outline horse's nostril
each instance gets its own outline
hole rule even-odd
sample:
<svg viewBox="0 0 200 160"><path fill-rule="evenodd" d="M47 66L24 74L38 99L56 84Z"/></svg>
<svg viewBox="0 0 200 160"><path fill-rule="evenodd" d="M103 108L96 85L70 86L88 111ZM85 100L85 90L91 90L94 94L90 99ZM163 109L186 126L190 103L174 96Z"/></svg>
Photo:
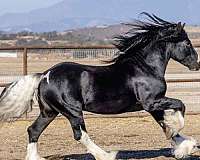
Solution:
<svg viewBox="0 0 200 160"><path fill-rule="evenodd" d="M198 71L200 69L198 68L192 68L188 70L192 71Z"/></svg>
<svg viewBox="0 0 200 160"><path fill-rule="evenodd" d="M193 71L197 71L200 70L200 62L196 62L196 64L189 67L189 70Z"/></svg>

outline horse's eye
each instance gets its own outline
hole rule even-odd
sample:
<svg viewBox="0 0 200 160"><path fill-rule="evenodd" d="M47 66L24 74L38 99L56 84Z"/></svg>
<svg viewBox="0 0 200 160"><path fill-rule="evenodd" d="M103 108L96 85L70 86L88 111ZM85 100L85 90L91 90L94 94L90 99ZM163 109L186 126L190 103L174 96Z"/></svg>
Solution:
<svg viewBox="0 0 200 160"><path fill-rule="evenodd" d="M191 43L188 41L184 41L184 44L187 46L191 46Z"/></svg>

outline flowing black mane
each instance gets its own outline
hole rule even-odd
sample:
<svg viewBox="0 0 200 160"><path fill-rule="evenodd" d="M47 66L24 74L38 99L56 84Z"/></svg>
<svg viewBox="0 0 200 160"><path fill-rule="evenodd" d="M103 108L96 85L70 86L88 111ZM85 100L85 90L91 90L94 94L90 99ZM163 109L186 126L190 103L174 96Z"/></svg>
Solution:
<svg viewBox="0 0 200 160"><path fill-rule="evenodd" d="M164 20L154 15L151 15L145 12L140 14L147 16L147 22L138 20L131 24L126 24L132 27L125 35L122 35L115 37L115 40L114 45L119 49L120 53L119 55L112 60L111 61L111 62L115 62L119 61L132 54L136 54L141 52L142 49L151 43L161 39L161 38L164 39L166 35L168 37L171 35L167 34L163 34L163 36L161 36L160 37L159 32L164 32L168 31L169 28L174 28L178 25L176 23L172 23Z"/></svg>

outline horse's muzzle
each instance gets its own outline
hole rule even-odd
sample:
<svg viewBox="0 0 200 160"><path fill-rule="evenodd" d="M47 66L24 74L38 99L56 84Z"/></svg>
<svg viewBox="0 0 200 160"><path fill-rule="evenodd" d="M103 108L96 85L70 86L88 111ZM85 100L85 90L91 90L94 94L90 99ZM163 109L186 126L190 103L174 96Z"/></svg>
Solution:
<svg viewBox="0 0 200 160"><path fill-rule="evenodd" d="M200 62L198 62L194 65L189 67L189 70L192 71L196 71L200 70Z"/></svg>

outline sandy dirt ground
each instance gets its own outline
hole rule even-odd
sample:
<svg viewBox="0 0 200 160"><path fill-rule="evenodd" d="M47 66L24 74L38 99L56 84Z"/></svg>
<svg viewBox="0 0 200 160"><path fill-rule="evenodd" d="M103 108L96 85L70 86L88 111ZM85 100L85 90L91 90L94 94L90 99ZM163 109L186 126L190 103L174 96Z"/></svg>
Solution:
<svg viewBox="0 0 200 160"><path fill-rule="evenodd" d="M89 134L96 144L108 151L113 150L120 150L117 157L118 159L137 160L149 159L156 160L174 160L170 153L170 142L166 140L164 135L161 129L151 117L147 116L148 117L137 117L115 118L86 118L86 123ZM50 124L50 125L41 136L39 142L39 153L48 160L95 160L90 154L86 154L86 149L79 143L73 139L72 131L68 122L68 121L63 118L59 118ZM27 136L26 129L33 121L17 121L9 124L5 123L0 129L0 160L23 160L26 154ZM186 126L182 133L188 136L192 136L200 142L200 115L186 115ZM188 159L193 160L200 159L200 151Z"/></svg>

